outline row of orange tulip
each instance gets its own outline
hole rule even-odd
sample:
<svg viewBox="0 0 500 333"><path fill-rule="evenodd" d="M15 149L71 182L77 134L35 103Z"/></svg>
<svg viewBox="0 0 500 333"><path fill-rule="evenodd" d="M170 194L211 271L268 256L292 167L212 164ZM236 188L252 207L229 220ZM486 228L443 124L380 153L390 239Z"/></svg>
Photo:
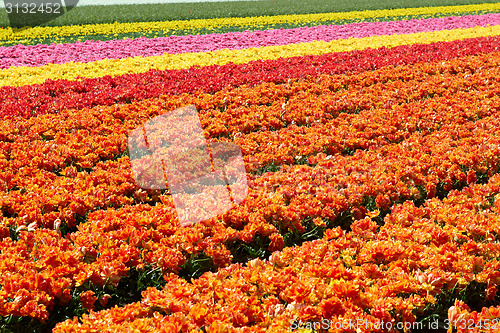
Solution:
<svg viewBox="0 0 500 333"><path fill-rule="evenodd" d="M123 154L126 148L126 133L146 118L176 106L192 103L202 108L200 114L209 136L227 135L242 147L248 167L258 168L271 163L293 163L298 158L308 157L309 163L316 164L319 159L313 155L324 151L330 154L336 154L347 150L375 148L406 139L416 132L425 135L457 120L464 121L490 115L498 106L497 98L484 99L489 96L495 96L498 90L492 83L498 69L487 71L480 71L463 79L457 77L453 82L448 75L422 77L427 81L425 88L413 81L382 85L376 84L369 87L342 89L332 93L327 87L331 87L332 78L326 77L319 82L300 82L274 87L275 96L253 99L257 105L244 106L242 101L274 91L267 84L254 89L242 88L219 94L208 105L204 103L211 95L188 96L155 100L128 106L100 108L79 114L69 112L59 115L48 115L26 121L25 124L4 122L4 131L12 132L4 150L6 170L2 174L9 197L3 205L8 214L18 216L14 223L20 224L24 215L26 220L50 227L56 217L72 224L76 213L83 216L85 211L101 207L120 206L134 202L132 195L139 188L133 184L127 157L110 162L95 163ZM262 127L276 126L280 130L232 134L244 132L250 120L262 123ZM222 113L213 104L224 101L229 104L227 111ZM430 99L420 99L413 96L422 92L436 97ZM48 196L34 197L27 192L47 191ZM96 192L82 183L102 184ZM352 112L357 110L366 110L361 114L337 114L341 111ZM310 126L297 127L289 124L310 122ZM125 113L129 113L124 126L120 126ZM87 174L82 169L93 168L94 172ZM277 96L289 95L287 102ZM71 209L57 213L58 207ZM389 108L376 108L381 105L393 105ZM225 133L216 130L220 127L226 129ZM470 167L463 160L460 165ZM57 177L52 171L58 172L62 177ZM69 177L77 180L77 186ZM374 98L365 97L365 92ZM51 190L53 183L59 184ZM28 144L32 149L25 149Z"/></svg>
<svg viewBox="0 0 500 333"><path fill-rule="evenodd" d="M151 288L144 292L141 302L86 315L79 319L69 320L57 326L55 332L85 332L92 328L105 332L135 330L146 333L151 326L158 332L195 330L205 326L206 330L221 332L240 327L246 332L290 332L292 327L314 327L318 331L326 331L327 326L335 332L384 332L373 328L388 323L392 325L414 323L428 305L439 306L435 296L443 290L465 290L470 282L486 283L491 298L500 282L498 270L500 250L497 242L500 202L500 177L494 175L486 185L473 184L459 192L454 190L445 200L432 199L421 207L416 207L410 202L394 206L381 228L368 217L354 222L349 233L338 228L328 230L323 238L275 253L267 260L252 260L245 266L232 265L215 273L208 273L189 283L172 274L167 277L168 283L163 290ZM454 306L448 310L448 322L458 328L463 319L474 319L476 328L487 323L491 326L500 319L500 308L483 309L480 314L473 312L461 301L456 301Z"/></svg>

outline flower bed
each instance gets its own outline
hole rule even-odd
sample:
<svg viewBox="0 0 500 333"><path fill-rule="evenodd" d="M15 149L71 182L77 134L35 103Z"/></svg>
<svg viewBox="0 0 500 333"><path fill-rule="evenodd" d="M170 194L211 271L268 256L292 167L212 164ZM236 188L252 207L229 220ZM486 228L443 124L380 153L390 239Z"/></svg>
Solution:
<svg viewBox="0 0 500 333"><path fill-rule="evenodd" d="M19 62L5 60L0 75L0 213L0 311L2 327L12 331L24 326L36 330L54 328L54 332L123 331L205 331L288 332L295 328L334 331L344 322L348 332L384 331L379 325L438 325L461 330L463 320L472 321L476 331L500 318L497 293L499 284L498 242L500 198L500 127L499 40L496 14L410 21L358 23L348 26L362 29L348 34L361 40L345 42L345 25L270 31L137 40L132 59L116 54L132 43L126 41L3 47L1 52L19 57ZM243 202L225 213L187 227L181 227L170 190L141 189L134 181L127 143L130 132L152 118L189 105L195 106L208 143L231 142L241 147L250 192ZM53 61L48 54L68 49L82 54L84 48L103 47L90 63L68 56ZM185 63L143 73L142 63L166 60L170 55ZM158 42L192 40L191 47L149 49ZM74 77L81 68L94 71L85 78ZM367 38L366 28L377 27L379 36ZM155 60L147 52L173 52ZM112 58L129 73L114 72ZM31 51L41 57L25 67ZM50 66L55 74L40 74ZM211 39L208 49L198 47ZM234 50L219 51L231 44ZM330 49L313 49L328 44ZM311 42L324 37L325 43ZM353 45L364 45L353 52Z"/></svg>

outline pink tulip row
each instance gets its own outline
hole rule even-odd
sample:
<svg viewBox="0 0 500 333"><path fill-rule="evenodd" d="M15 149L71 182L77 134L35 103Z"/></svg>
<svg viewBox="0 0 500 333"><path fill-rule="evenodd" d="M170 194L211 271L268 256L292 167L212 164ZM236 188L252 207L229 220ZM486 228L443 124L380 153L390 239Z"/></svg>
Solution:
<svg viewBox="0 0 500 333"><path fill-rule="evenodd" d="M359 38L382 35L405 34L492 25L500 25L500 14L479 15L384 22L366 22L341 25L306 27L291 29L275 29L277 30L235 32L220 34L178 36L101 41L87 41L70 44L32 45L27 46L21 45L6 47L0 47L0 68L4 69L13 66L42 66L50 63L59 64L72 61L86 63L106 59L117 59L140 56L144 57L161 55L167 53L173 54L195 52L206 52L224 49L236 50L246 48L303 43L319 40L326 41L331 41L339 39Z"/></svg>

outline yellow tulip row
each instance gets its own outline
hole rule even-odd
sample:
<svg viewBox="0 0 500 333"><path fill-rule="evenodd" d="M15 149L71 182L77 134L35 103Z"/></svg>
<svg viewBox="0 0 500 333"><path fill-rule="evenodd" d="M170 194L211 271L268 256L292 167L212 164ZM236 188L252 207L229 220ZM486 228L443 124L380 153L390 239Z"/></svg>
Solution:
<svg viewBox="0 0 500 333"><path fill-rule="evenodd" d="M113 77L134 73L142 73L152 69L161 70L184 69L197 65L199 66L222 65L230 63L238 64L247 63L254 60L269 60L310 55L318 55L337 52L343 52L368 48L393 47L403 45L424 44L500 35L500 25L498 26L478 27L466 29L459 29L385 36L377 36L362 38L353 38L331 41L332 42L317 41L305 43L236 50L222 50L210 52L174 54L165 54L161 56L128 58L120 59L107 59L94 62L80 63L50 64L38 67L13 67L0 71L0 86L20 86L32 84L39 84L49 79L55 80L59 79L76 80L80 78L95 78L109 75Z"/></svg>
<svg viewBox="0 0 500 333"><path fill-rule="evenodd" d="M496 12L500 10L500 3L488 3L469 5L410 8L383 10L371 10L347 12L310 14L268 16L254 17L183 20L160 22L144 22L128 23L98 24L55 27L38 27L15 33L10 29L0 30L0 40L18 40L36 38L49 38L78 35L113 34L156 31L182 30L189 29L207 29L234 26L263 26L279 24L335 21L348 20L362 20L387 17L400 17L422 15L450 14L486 11Z"/></svg>

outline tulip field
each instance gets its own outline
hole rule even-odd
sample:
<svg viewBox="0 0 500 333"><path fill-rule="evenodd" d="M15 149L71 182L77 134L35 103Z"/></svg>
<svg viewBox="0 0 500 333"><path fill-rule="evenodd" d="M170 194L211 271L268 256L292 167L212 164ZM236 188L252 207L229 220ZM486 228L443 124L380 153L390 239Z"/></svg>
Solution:
<svg viewBox="0 0 500 333"><path fill-rule="evenodd" d="M75 23L71 25L50 24L17 31L4 26L0 31L0 332L53 332L58 333L119 332L500 332L500 3L460 1L418 6L390 0L374 9L315 11L271 15L219 16L174 20ZM243 201L217 216L186 226L181 225L171 190L140 188L132 171L128 139L131 132L152 118L189 106L195 106L207 143L230 143L240 147L249 191ZM259 1L239 3L242 11L258 8Z"/></svg>

